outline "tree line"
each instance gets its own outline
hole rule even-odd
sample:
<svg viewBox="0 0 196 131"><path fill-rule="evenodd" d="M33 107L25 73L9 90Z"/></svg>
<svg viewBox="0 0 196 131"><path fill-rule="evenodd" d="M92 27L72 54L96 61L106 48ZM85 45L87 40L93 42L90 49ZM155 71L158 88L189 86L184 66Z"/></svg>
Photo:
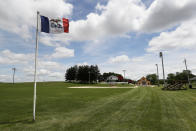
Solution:
<svg viewBox="0 0 196 131"><path fill-rule="evenodd" d="M168 84L183 83L188 83L188 77L187 77L189 74L190 79L196 76L193 74L192 73L190 70L183 70L182 72L170 73L167 75L166 81ZM149 80L153 85L158 84L158 78L156 74L150 74L146 76L147 80ZM164 83L162 78L161 80L160 78L159 83L162 84Z"/></svg>
<svg viewBox="0 0 196 131"><path fill-rule="evenodd" d="M92 66L87 65L83 65L79 66L76 65L67 69L65 75L65 79L68 81L78 81L84 83L86 83L91 82L89 83L97 82L99 78L100 74L100 71L97 65L90 65Z"/></svg>
<svg viewBox="0 0 196 131"><path fill-rule="evenodd" d="M75 82L86 83L90 83L88 82L92 83L103 81L107 81L109 76L113 75L118 77L118 80L116 81L123 81L127 79L124 79L122 75L117 73L112 72L106 73L101 74L99 69L97 65L83 65L79 66L75 65L76 66L73 66L67 69L65 75L65 80L68 81Z"/></svg>
<svg viewBox="0 0 196 131"><path fill-rule="evenodd" d="M120 74L112 72L106 73L101 74L99 69L97 65L83 65L79 66L75 65L67 69L65 75L65 80L68 81L84 83L94 83L102 81L107 81L108 77L112 75L117 76L118 78L118 82L124 81L132 83L136 83L137 82L129 79L122 78L124 77ZM166 81L168 84L183 83L188 83L187 75L189 75L190 79L196 76L189 70L183 70L182 72L170 73L167 76ZM148 74L146 77L151 83L153 85L159 84L164 84L163 79L159 79L159 82L157 74Z"/></svg>

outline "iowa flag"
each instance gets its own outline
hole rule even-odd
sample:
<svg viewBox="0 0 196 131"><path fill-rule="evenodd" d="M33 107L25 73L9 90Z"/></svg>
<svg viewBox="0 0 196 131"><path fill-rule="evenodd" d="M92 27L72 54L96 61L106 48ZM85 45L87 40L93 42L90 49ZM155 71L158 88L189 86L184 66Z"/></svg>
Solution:
<svg viewBox="0 0 196 131"><path fill-rule="evenodd" d="M43 16L39 16L41 17L41 32L50 33L55 33L53 34L60 33L65 33L63 32L68 33L69 31L69 20L65 18L59 19L54 19Z"/></svg>

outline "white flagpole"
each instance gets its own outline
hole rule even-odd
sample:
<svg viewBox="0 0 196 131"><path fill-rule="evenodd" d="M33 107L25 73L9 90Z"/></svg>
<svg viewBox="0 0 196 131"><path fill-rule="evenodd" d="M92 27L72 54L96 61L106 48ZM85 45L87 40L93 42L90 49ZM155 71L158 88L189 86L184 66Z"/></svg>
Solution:
<svg viewBox="0 0 196 131"><path fill-rule="evenodd" d="M36 41L35 56L35 64L34 79L34 92L33 107L33 119L35 122L35 118L36 104L36 85L37 79L36 81L37 73L37 63L38 49L38 23L39 13L37 10L37 21L36 36Z"/></svg>

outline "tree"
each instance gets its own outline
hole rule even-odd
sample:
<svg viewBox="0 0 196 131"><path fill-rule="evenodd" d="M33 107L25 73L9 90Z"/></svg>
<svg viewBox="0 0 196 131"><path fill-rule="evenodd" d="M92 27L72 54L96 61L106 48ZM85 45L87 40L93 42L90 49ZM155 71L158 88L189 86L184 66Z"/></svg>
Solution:
<svg viewBox="0 0 196 131"><path fill-rule="evenodd" d="M89 68L91 69L89 69L90 73L90 82L97 81L100 74L100 72L97 65L93 66L92 64Z"/></svg>
<svg viewBox="0 0 196 131"><path fill-rule="evenodd" d="M187 75L189 74L189 78L193 78L195 75L192 74L190 70L186 70L188 71L184 70L181 72L176 72L176 74L170 73L169 75L168 73L167 80L168 84L173 84L177 82L186 83L188 83L188 79Z"/></svg>
<svg viewBox="0 0 196 131"><path fill-rule="evenodd" d="M72 67L71 67L66 70L65 79L68 80L76 80L77 78L77 73L78 67L76 66Z"/></svg>
<svg viewBox="0 0 196 131"><path fill-rule="evenodd" d="M79 66L78 71L78 80L82 81L80 82L85 82L85 83L89 81L89 70L90 72L89 67L88 65L82 65L84 66Z"/></svg>
<svg viewBox="0 0 196 131"><path fill-rule="evenodd" d="M168 73L167 79L167 83L170 84L174 84L176 80L176 78L175 74L171 73L169 75Z"/></svg>
<svg viewBox="0 0 196 131"><path fill-rule="evenodd" d="M175 78L176 82L188 83L187 75L186 71L182 71L184 72L176 72L176 74Z"/></svg>
<svg viewBox="0 0 196 131"><path fill-rule="evenodd" d="M97 81L99 79L100 73L100 72L97 65L93 65L89 66L87 65L83 65L81 66L74 66L67 69L65 75L66 80L75 80L79 81L83 83L85 83L89 82L89 79L91 83ZM89 76L90 74L90 78Z"/></svg>
<svg viewBox="0 0 196 131"><path fill-rule="evenodd" d="M153 84L154 85L158 83L157 75L155 74L148 74L146 77L146 79L150 81L152 85Z"/></svg>
<svg viewBox="0 0 196 131"><path fill-rule="evenodd" d="M186 83L188 83L188 76L189 74L189 78L193 78L195 75L192 74L190 70L185 71L187 70L183 70L183 71L179 73L180 72L176 72L176 81Z"/></svg>

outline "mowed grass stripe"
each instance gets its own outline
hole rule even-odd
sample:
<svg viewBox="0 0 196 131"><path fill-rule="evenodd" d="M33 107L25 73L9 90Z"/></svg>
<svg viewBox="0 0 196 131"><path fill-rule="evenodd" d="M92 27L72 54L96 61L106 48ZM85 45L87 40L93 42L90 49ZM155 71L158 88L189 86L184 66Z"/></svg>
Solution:
<svg viewBox="0 0 196 131"><path fill-rule="evenodd" d="M171 130L171 129L175 131L182 130L192 130L194 131L196 128L196 106L196 96L193 97L192 94L189 93L189 91L178 91L174 92L165 92L161 93L162 103L167 106L162 107L164 108L163 112L162 119L164 126L166 130Z"/></svg>
<svg viewBox="0 0 196 131"><path fill-rule="evenodd" d="M147 95L148 92L145 90L143 90L140 88L136 89L133 90L136 92L132 94L134 95L133 97L131 93L128 98L124 99L127 100L127 103L120 108L121 109L116 112L114 112L112 116L108 119L108 123L101 129L106 130L132 130L137 123L137 122L140 118L142 113L141 112L146 105L144 101L143 101ZM136 93L137 95L134 94Z"/></svg>
<svg viewBox="0 0 196 131"><path fill-rule="evenodd" d="M67 83L57 83L56 88L54 83L40 83L38 90L38 99L37 118L35 123L31 123L32 117L32 96L30 96L32 89L27 86L22 88L17 85L17 88L0 88L0 104L4 104L4 107L0 107L0 116L4 116L0 120L0 130L15 130L21 131L26 130L30 131L39 130L55 130L62 131L66 130L75 131L117 131L121 130L141 131L195 131L196 127L196 90L178 91L163 91L157 87L153 88L149 87L142 87L134 89L74 89L66 88L71 85ZM23 103L23 110L19 110L21 106L17 105ZM7 109L10 114L5 114ZM7 101L11 105L5 105ZM8 94L4 95L10 91L11 96Z"/></svg>
<svg viewBox="0 0 196 131"><path fill-rule="evenodd" d="M133 123L133 127L131 127L131 130L146 130L144 131L153 130L159 130L161 123L160 125L161 111L161 106L158 94L157 95L153 88L147 88L143 87L139 89L147 92L141 101L141 104L133 111L136 112L138 115L138 117L134 118L135 122ZM145 94L142 91L141 95Z"/></svg>
<svg viewBox="0 0 196 131"><path fill-rule="evenodd" d="M119 110L119 109L123 103L124 104L127 102L123 100L133 93L134 95L134 91L130 90L126 92L119 95L111 96L112 97L102 99L88 104L88 107L84 108L68 113L63 114L62 117L58 118L60 117L57 115L56 116L49 119L50 120L45 122L48 123L50 123L50 125L54 125L52 127L56 128L56 126L60 126L62 129L73 130L79 130L77 129L85 130L92 129L100 126L107 117L112 118L110 117L113 112Z"/></svg>
<svg viewBox="0 0 196 131"><path fill-rule="evenodd" d="M111 125L115 125L117 121L118 124L116 125L120 125L122 123L122 119L129 109L128 110L127 106L130 100L132 100L136 98L137 96L137 90L133 89L123 94L116 96L115 96L109 99L108 102L110 103L105 103L103 107L97 110L96 112L91 112L94 113L93 117L88 120L90 122L89 124L93 123L91 129L94 130L98 130L103 129L101 130L107 129L108 126L111 130L112 129L114 128L110 127ZM86 124L87 126L88 124L88 123ZM102 105L102 102L101 103Z"/></svg>
<svg viewBox="0 0 196 131"><path fill-rule="evenodd" d="M47 118L57 115L57 119L61 117L64 113L66 114L73 111L81 108L88 107L90 102L95 101L109 97L113 95L120 94L131 89L71 89L65 88L71 86L66 83L61 83L61 87L53 87L54 83L49 87L50 83L44 84L45 86L38 85L37 94L38 99L37 104L37 119L35 124L28 124L32 119L32 100L33 92L31 84L24 83L24 85L20 84L16 84L15 88L9 87L1 87L0 90L3 90L0 93L1 100L0 103L5 105L0 107L1 113L0 111L0 116L5 115L0 118L0 126L7 127L11 126L15 130L21 130L22 125L25 124L24 129L30 127L33 129L38 126L36 124L42 121L44 121L51 118ZM45 129L43 125L37 128ZM20 92L22 88L24 88L22 93ZM9 105L6 101L10 101Z"/></svg>

